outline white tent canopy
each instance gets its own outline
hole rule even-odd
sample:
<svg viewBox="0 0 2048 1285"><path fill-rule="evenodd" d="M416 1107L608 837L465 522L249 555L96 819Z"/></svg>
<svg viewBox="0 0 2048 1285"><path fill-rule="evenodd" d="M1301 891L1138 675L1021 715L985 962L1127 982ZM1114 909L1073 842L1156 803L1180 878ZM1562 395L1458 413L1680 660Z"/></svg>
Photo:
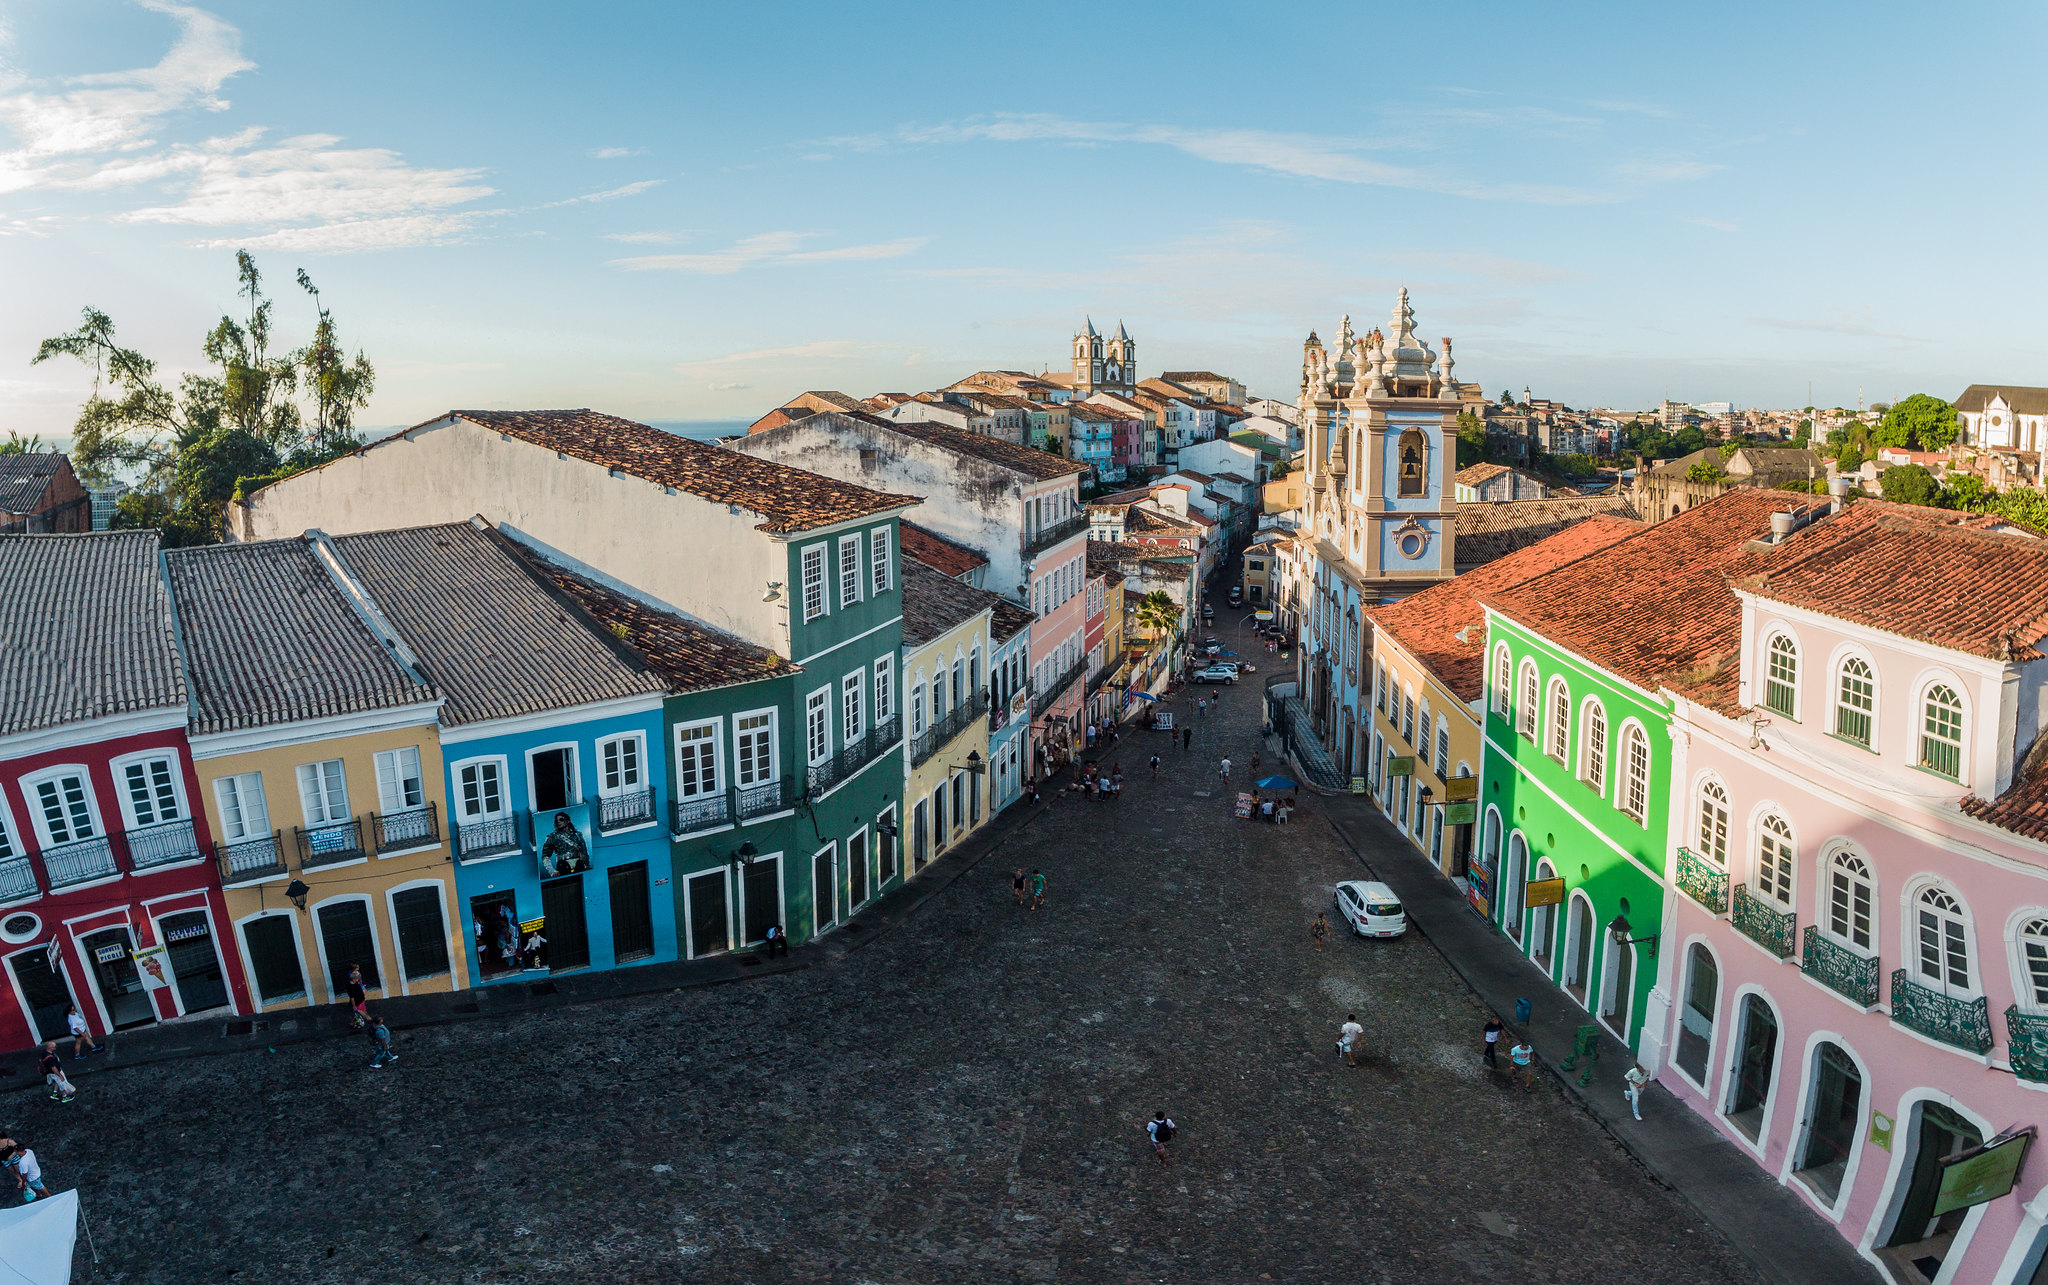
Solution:
<svg viewBox="0 0 2048 1285"><path fill-rule="evenodd" d="M7 1285L69 1285L79 1214L79 1201L76 1189L55 1194L25 1205L0 1209L0 1283Z"/></svg>

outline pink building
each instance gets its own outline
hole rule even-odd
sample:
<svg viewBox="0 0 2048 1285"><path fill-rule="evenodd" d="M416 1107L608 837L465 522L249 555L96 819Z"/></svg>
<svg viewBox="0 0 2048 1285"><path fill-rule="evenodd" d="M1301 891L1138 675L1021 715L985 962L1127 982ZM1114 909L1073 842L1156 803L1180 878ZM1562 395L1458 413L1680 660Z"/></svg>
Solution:
<svg viewBox="0 0 2048 1285"><path fill-rule="evenodd" d="M1674 680L1673 847L1680 896L1669 897L1642 1058L1663 1084L1821 1214L1899 1285L2034 1285L2048 1279L2048 1167L2032 1158L2009 1193L1994 1179L1961 1208L1945 1207L1943 1161L2048 1115L2048 735L2048 541L1986 517L1864 501L1843 512L1783 516L1758 572L1730 586L1741 605L1739 635L1697 639L1700 668ZM2007 1148L1981 1157L1951 1177L1994 1175Z"/></svg>

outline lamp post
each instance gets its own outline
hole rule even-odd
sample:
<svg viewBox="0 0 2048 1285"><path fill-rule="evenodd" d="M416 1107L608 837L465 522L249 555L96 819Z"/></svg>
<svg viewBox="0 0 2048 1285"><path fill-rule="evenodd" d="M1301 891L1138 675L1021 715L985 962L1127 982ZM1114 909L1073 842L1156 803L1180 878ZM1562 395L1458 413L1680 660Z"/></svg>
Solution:
<svg viewBox="0 0 2048 1285"><path fill-rule="evenodd" d="M1660 934L1654 933L1638 938L1630 938L1632 927L1625 915L1618 914L1608 926L1612 940L1617 946L1628 945L1646 945L1648 954L1655 955Z"/></svg>
<svg viewBox="0 0 2048 1285"><path fill-rule="evenodd" d="M299 911L305 910L307 897L310 891L309 887L295 876L289 883L285 891L285 895Z"/></svg>

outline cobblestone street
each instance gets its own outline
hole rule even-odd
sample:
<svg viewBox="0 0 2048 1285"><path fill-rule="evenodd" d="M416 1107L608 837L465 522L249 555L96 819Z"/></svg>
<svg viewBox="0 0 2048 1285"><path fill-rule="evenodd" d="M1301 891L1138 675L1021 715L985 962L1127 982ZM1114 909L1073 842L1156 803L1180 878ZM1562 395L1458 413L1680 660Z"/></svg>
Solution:
<svg viewBox="0 0 2048 1285"><path fill-rule="evenodd" d="M1121 803L1061 800L899 929L832 965L726 986L553 1011L506 1030L477 1022L402 1032L397 1067L372 1073L356 1040L143 1066L91 1078L69 1108L18 1093L10 1128L37 1148L53 1187L80 1186L102 1259L94 1281L168 1281L1218 1282L1449 1280L1707 1282L1755 1280L1734 1251L1545 1081L1529 1094L1491 1080L1477 1056L1483 1012L1420 933L1390 943L1337 937L1318 955L1305 929L1338 880L1363 876L1310 799L1286 828L1235 821L1215 777L1226 749L1245 783L1260 713L1251 677L1196 726L1191 752L1134 731L1108 754L1128 775ZM1337 1026L1353 1010L1371 1031L1369 1065L1351 1070L1332 1052ZM1016 864L1045 869L1049 904L1037 914L1013 906L1008 875ZM1142 1123L1163 1107L1182 1129L1169 1165L1153 1162ZM1156 784L1144 766L1156 743L1166 763Z"/></svg>

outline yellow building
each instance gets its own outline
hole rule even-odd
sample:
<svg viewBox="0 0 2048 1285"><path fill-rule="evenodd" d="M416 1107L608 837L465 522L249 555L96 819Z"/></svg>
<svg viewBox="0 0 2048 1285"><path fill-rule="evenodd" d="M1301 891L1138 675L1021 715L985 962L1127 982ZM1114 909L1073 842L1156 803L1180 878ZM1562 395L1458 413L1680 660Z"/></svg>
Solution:
<svg viewBox="0 0 2048 1285"><path fill-rule="evenodd" d="M1542 541L1372 612L1373 708L1369 787L1391 822L1448 877L1465 877L1468 872L1475 809L1461 805L1476 800L1482 755L1484 619L1480 599L1598 550L1642 529L1638 522L1602 516L1589 518Z"/></svg>
<svg viewBox="0 0 2048 1285"><path fill-rule="evenodd" d="M1272 610L1280 584L1280 570L1278 562L1281 547L1291 538L1283 533L1269 532L1248 545L1241 555L1240 580L1246 605L1259 610Z"/></svg>
<svg viewBox="0 0 2048 1285"><path fill-rule="evenodd" d="M991 808L989 763L988 673L992 611L1000 596L957 581L911 559L902 561L902 680L908 723L909 770L904 792L906 824L901 844L911 860L906 875L913 875L987 821Z"/></svg>
<svg viewBox="0 0 2048 1285"><path fill-rule="evenodd" d="M190 744L252 998L259 1011L326 1003L344 998L348 964L360 965L370 999L466 988L465 945L457 934L437 717L442 697L316 534L303 538L170 551L166 557L191 691Z"/></svg>

